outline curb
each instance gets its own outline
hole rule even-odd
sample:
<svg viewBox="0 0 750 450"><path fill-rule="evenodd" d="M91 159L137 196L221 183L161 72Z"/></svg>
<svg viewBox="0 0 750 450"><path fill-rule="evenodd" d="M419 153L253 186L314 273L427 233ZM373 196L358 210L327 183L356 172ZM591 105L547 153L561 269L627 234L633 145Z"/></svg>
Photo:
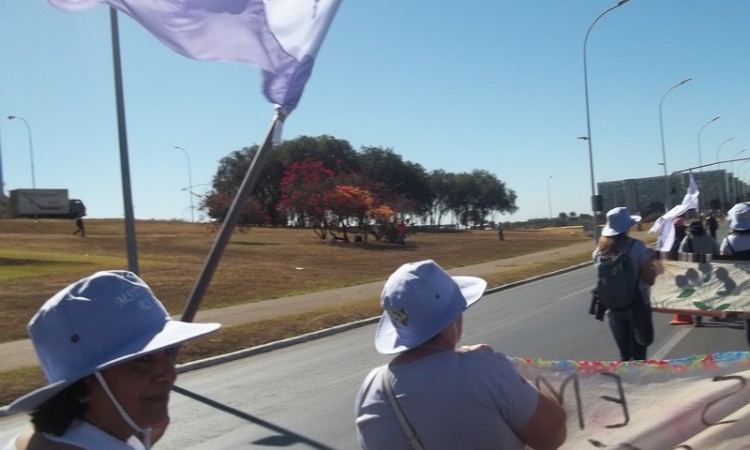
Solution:
<svg viewBox="0 0 750 450"><path fill-rule="evenodd" d="M200 369L206 368L225 363L292 346L298 344L329 336L378 322L381 316L369 318L285 339L221 355L194 361L179 365L176 368L178 374ZM562 274L592 265L592 261L573 266L522 280L502 285L485 291L485 295L509 289L547 278Z"/></svg>

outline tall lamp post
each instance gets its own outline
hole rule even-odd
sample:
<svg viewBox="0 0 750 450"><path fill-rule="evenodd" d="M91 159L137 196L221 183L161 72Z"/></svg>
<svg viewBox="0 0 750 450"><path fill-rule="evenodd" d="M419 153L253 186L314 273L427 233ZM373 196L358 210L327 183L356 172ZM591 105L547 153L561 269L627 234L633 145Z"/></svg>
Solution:
<svg viewBox="0 0 750 450"><path fill-rule="evenodd" d="M185 155L187 160L188 176L189 186L188 184L188 189L190 201L190 206L191 222L194 222L193 194L192 189L193 188L192 181L191 169L190 158L188 152L183 148L178 146L174 146L174 148L182 151Z"/></svg>
<svg viewBox="0 0 750 450"><path fill-rule="evenodd" d="M663 170L665 181L665 210L668 211L671 207L669 187L669 179L667 169L664 135L662 110L664 101L669 93L676 88L690 81L693 78L688 78L670 87L661 99L659 106L659 115L661 139L662 160Z"/></svg>
<svg viewBox="0 0 750 450"><path fill-rule="evenodd" d="M720 116L716 116L701 127L698 134L698 165L701 171L703 170L701 166L702 166L702 161L701 140L701 135L705 127L719 119L720 119Z"/></svg>
<svg viewBox="0 0 750 450"><path fill-rule="evenodd" d="M594 20L589 27L586 33L583 45L584 84L585 90L586 121L587 123L587 135L579 138L587 141L588 145L589 162L590 170L591 195L593 223L592 233L595 243L598 238L598 226L596 216L597 209L599 201L596 195L596 191L594 179L593 152L592 147L592 138L590 120L590 115L587 68L587 44L590 33L596 23L605 15L609 12L625 4L628 0L620 0L617 4L605 10L598 16Z"/></svg>
<svg viewBox="0 0 750 450"><path fill-rule="evenodd" d="M30 158L31 171L32 185L32 189L36 189L35 180L34 162L33 149L32 136L31 129L28 123L24 118L13 115L6 117L10 120L16 119L20 120L24 123L28 131L28 135Z"/></svg>
<svg viewBox="0 0 750 450"><path fill-rule="evenodd" d="M720 161L719 154L722 147L727 143L733 140L735 138L733 137L722 142L717 148L716 153L717 169L721 171L721 166L719 162ZM720 187L720 211L723 215L724 201L723 192L725 187ZM724 176L725 185L726 185L726 176Z"/></svg>
<svg viewBox="0 0 750 450"><path fill-rule="evenodd" d="M550 222L552 219L552 212L551 201L550 184L553 177L554 176L549 176L547 182L548 205L548 210Z"/></svg>

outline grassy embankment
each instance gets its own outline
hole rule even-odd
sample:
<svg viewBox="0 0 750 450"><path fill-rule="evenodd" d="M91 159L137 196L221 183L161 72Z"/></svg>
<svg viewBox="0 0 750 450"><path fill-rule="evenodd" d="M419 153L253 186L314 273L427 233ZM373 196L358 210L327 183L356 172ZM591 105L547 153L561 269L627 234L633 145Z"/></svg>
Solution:
<svg viewBox="0 0 750 450"><path fill-rule="evenodd" d="M579 227L558 229L505 231L505 241L500 241L494 231L419 233L408 236L406 247L371 240L366 244L331 244L321 241L309 230L268 228L254 228L233 234L200 308L209 309L382 280L403 262L432 258L446 268L456 267L517 256L586 241ZM71 220L17 220L0 220L0 342L27 338L25 325L41 303L67 284L98 270L128 268L123 220L87 219L87 238L74 237L75 226ZM136 227L140 274L172 314L180 314L217 236L210 225L165 221L138 221ZM224 328L209 338L185 345L180 353L180 363L233 351L380 314L378 298L368 298L296 314ZM590 249L579 254L537 264L509 267L496 274L482 275L494 287L590 260ZM35 367L0 373L0 405L15 397L44 383L40 370Z"/></svg>

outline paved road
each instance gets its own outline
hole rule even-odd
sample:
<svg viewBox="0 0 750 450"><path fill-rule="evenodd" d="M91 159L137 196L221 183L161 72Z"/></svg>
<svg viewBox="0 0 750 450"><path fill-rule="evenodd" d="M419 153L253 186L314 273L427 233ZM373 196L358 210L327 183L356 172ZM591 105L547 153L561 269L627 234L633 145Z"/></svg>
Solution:
<svg viewBox="0 0 750 450"><path fill-rule="evenodd" d="M360 383L369 369L385 363L390 357L377 354L373 345L374 328L372 324L334 335L278 350L181 374L176 384L182 389L173 394L170 406L172 423L167 434L156 447L165 450L220 450L284 448L289 449L347 450L357 448L354 435L353 398ZM593 267L584 268L489 294L466 312L464 343L484 342L509 355L553 359L613 359L617 352L606 322L597 321L587 314L589 294L595 280ZM656 340L649 350L651 358L663 359L705 353L745 349L742 326L729 322L718 322L706 328L668 326L670 315L654 314ZM0 442L28 426L27 417L19 416L0 420ZM206 397L217 404L210 406L180 392Z"/></svg>

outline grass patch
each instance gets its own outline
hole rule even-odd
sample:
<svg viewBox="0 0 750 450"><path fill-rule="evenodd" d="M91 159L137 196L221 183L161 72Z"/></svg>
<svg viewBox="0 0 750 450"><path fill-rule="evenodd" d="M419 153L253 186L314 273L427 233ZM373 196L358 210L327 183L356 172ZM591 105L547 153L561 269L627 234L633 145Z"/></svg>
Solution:
<svg viewBox="0 0 750 450"><path fill-rule="evenodd" d="M234 233L202 302L201 310L383 280L402 263L432 258L447 269L553 249L588 240L578 228L535 230L506 230L504 242L492 231L473 231L409 234L405 247L374 241L363 244L328 243L317 238L312 231L299 229L254 228ZM88 219L86 239L71 235L76 226L69 220L0 220L0 237L4 244L0 256L0 342L27 338L25 325L42 303L67 284L98 270L127 268L127 259L123 221L119 220ZM216 237L216 230L211 226L173 221L137 221L136 226L140 274L172 314L183 309ZM373 298L290 316L224 328L208 337L185 345L179 354L181 363L234 351L378 315L380 311L377 299ZM506 268L497 273L484 276L491 288L591 260L590 252L575 257L557 258L547 262ZM24 393L46 383L38 367L0 373L0 403L4 404Z"/></svg>

